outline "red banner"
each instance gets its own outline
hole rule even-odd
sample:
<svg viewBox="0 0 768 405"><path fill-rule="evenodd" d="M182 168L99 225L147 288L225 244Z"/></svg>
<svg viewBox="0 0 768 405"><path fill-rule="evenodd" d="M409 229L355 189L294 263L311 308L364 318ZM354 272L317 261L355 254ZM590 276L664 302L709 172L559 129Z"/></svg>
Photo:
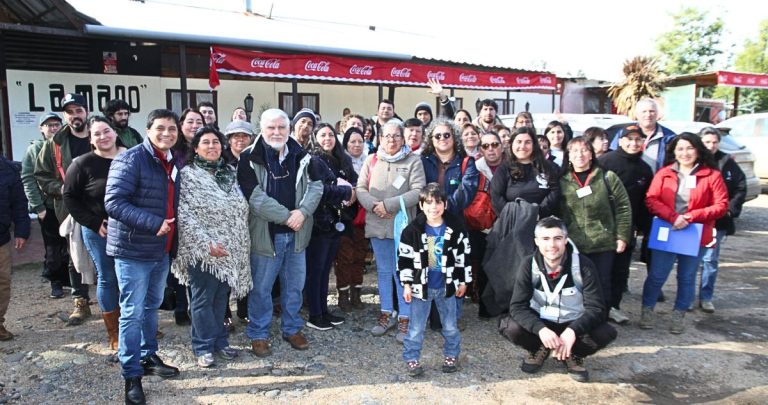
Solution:
<svg viewBox="0 0 768 405"><path fill-rule="evenodd" d="M276 54L212 46L211 60L215 68L210 71L211 78L217 77L216 72L258 77L289 78L382 84L425 85L430 78L439 80L442 86L460 88L509 90L520 89L536 89L555 90L557 81L554 74L534 72L519 73L491 72L444 66L416 64L408 62L369 60L328 55L310 54ZM214 88L215 82L209 84Z"/></svg>
<svg viewBox="0 0 768 405"><path fill-rule="evenodd" d="M717 71L718 85L737 87L756 88L768 88L768 74L761 74L747 73L723 71Z"/></svg>

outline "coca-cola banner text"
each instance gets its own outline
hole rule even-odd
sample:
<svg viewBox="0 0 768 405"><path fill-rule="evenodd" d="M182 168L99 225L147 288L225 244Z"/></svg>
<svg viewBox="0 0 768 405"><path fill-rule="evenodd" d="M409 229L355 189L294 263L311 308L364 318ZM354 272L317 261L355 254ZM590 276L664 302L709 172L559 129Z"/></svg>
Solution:
<svg viewBox="0 0 768 405"><path fill-rule="evenodd" d="M556 78L553 74L533 72L527 73L509 73L489 72L460 68L395 61L364 60L338 56L307 54L276 54L212 46L211 60L216 70L211 72L212 78L217 76L215 72L261 77L293 78L319 80L412 85L425 85L430 78L439 80L444 86L460 88L489 89L537 89L556 90ZM211 80L211 87L215 87L217 80Z"/></svg>
<svg viewBox="0 0 768 405"><path fill-rule="evenodd" d="M718 71L717 75L718 77L718 85L722 85L736 87L759 88L768 88L768 74L762 74L746 73L722 71Z"/></svg>

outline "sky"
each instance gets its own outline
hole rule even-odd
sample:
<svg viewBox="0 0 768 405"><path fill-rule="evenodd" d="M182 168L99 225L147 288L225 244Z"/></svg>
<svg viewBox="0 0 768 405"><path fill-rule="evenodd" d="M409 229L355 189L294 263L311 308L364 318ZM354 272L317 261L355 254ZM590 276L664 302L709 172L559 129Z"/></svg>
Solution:
<svg viewBox="0 0 768 405"><path fill-rule="evenodd" d="M573 76L582 71L588 78L614 81L622 78L622 63L633 56L654 54L655 40L660 34L673 28L670 13L692 5L709 13L710 17L720 16L724 20L725 30L721 44L734 46L723 47L735 54L741 49L745 38L757 36L760 19L768 19L765 8L752 1L733 0L729 2L710 0L687 1L673 0L598 1L594 0L569 1L559 0L520 1L506 0L467 1L463 2L442 0L251 0L253 11L265 15L270 13L275 19L331 22L365 27L374 26L381 32L391 31L415 34L424 38L426 42L439 41L457 59L466 58L489 65L503 65L519 69L548 70L560 76ZM242 9L246 0L216 0L216 7ZM152 0L179 3L211 7L211 0ZM724 59L717 68L725 69L728 63Z"/></svg>

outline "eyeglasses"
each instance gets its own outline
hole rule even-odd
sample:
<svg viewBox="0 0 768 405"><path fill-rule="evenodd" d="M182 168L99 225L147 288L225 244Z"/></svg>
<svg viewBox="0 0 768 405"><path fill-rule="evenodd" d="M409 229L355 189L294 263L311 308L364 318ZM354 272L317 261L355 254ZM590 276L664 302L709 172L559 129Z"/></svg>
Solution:
<svg viewBox="0 0 768 405"><path fill-rule="evenodd" d="M57 128L62 126L62 124L58 122L53 122L55 123L48 123L41 125L48 128Z"/></svg>
<svg viewBox="0 0 768 405"><path fill-rule="evenodd" d="M388 134L381 136L384 138L390 140L394 139L395 140L399 139L403 139L403 135L399 134L393 134L395 135L389 134Z"/></svg>
<svg viewBox="0 0 768 405"><path fill-rule="evenodd" d="M438 140L443 139L447 139L451 138L452 134L448 132L444 133L437 133L433 134L433 138Z"/></svg>
<svg viewBox="0 0 768 405"><path fill-rule="evenodd" d="M494 149L500 146L500 143L498 142L494 142L490 143L487 143L481 144L481 148L484 150L486 150L490 148L494 148Z"/></svg>

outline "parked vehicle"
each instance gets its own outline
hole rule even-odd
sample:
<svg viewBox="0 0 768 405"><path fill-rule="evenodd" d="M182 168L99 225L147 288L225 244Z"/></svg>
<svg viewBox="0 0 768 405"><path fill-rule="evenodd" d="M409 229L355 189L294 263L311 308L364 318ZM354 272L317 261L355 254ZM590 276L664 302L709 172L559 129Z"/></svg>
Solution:
<svg viewBox="0 0 768 405"><path fill-rule="evenodd" d="M757 154L754 169L755 173L764 187L768 187L768 152L766 149L766 141L768 141L768 112L763 113L740 115L723 121L715 126L723 132L728 133L731 137Z"/></svg>
<svg viewBox="0 0 768 405"><path fill-rule="evenodd" d="M581 136L586 129L593 126L597 126L603 128L607 128L614 124L618 123L629 122L628 117L623 115L605 114L560 114L566 120L571 128L574 132L574 137ZM548 123L558 119L556 115L551 113L533 113L533 122L538 134L542 134ZM506 126L513 128L516 115L500 115L499 117Z"/></svg>

